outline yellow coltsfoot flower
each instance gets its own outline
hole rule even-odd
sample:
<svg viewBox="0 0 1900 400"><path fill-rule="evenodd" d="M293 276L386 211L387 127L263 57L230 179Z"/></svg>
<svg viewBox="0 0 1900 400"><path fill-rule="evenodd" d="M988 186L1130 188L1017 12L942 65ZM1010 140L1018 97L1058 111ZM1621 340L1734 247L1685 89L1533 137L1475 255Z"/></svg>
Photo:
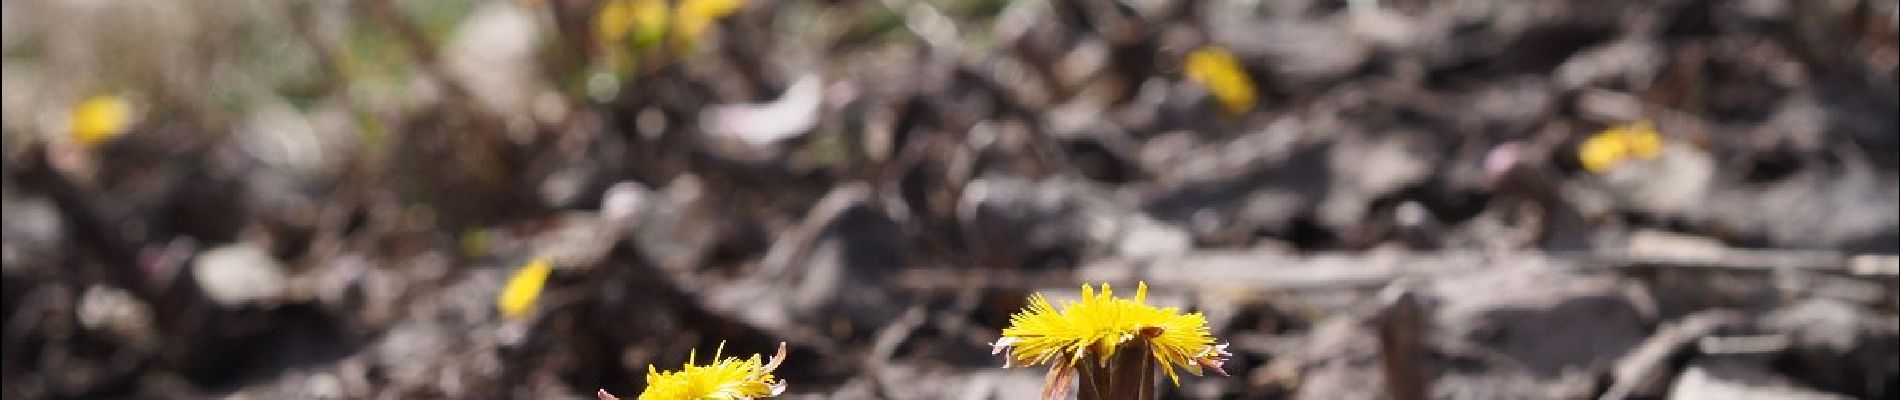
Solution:
<svg viewBox="0 0 1900 400"><path fill-rule="evenodd" d="M745 4L745 0L680 0L672 3L667 0L605 0L595 14L593 23L595 40L602 45L608 62L620 64L631 63L633 58L651 51L670 35L675 50L683 53L692 51L709 29L721 19L737 12Z"/></svg>
<svg viewBox="0 0 1900 400"><path fill-rule="evenodd" d="M1064 302L1059 309L1039 293L1030 296L1028 307L1011 317L1011 326L1003 330L1001 338L992 344L994 354L1008 350L1005 367L1050 364L1052 369L1045 384L1044 398L1061 397L1078 368L1087 369L1085 380L1117 375L1110 365L1121 350L1133 350L1147 354L1129 354L1122 357L1148 357L1138 362L1151 367L1157 363L1175 385L1180 385L1174 369L1178 366L1197 376L1206 368L1225 375L1222 365L1229 354L1211 335L1204 316L1199 313L1181 313L1174 307L1159 308L1145 304L1147 285L1141 282L1133 299L1115 297L1109 285L1103 284L1099 295L1090 285L1082 285L1082 300Z"/></svg>
<svg viewBox="0 0 1900 400"><path fill-rule="evenodd" d="M1584 140L1578 147L1578 160L1589 172L1602 173L1623 162L1634 159L1651 160L1660 156L1663 144L1661 137L1653 123L1645 120L1629 124L1610 127Z"/></svg>
<svg viewBox="0 0 1900 400"><path fill-rule="evenodd" d="M1230 116L1241 115L1252 109L1256 102L1256 88L1254 83L1238 60L1232 53L1217 47L1208 47L1191 52L1185 60L1184 73L1188 79L1205 86L1222 107Z"/></svg>
<svg viewBox="0 0 1900 400"><path fill-rule="evenodd" d="M546 258L537 257L529 261L515 272L504 285L497 299L497 308L501 315L511 319L523 317L532 309L541 294L549 276L552 271L552 265Z"/></svg>
<svg viewBox="0 0 1900 400"><path fill-rule="evenodd" d="M720 19L732 14L739 10L744 4L744 0L682 0L676 10L674 19L679 22L674 44L678 50L689 51L694 48L708 29Z"/></svg>
<svg viewBox="0 0 1900 400"><path fill-rule="evenodd" d="M706 365L695 365L695 354L689 356L687 363L679 371L661 371L649 364L646 381L647 386L637 399L644 400L727 400L766 398L779 395L785 390L786 384L772 375L786 356L785 344L781 343L775 356L766 362L761 362L759 354L743 360L736 357L722 358L723 341L715 352L713 363ZM616 400L617 398L601 389L597 394L601 400Z"/></svg>
<svg viewBox="0 0 1900 400"><path fill-rule="evenodd" d="M71 129L70 137L85 148L93 148L118 136L129 128L136 117L131 103L118 95L98 95L86 99L73 108L70 118Z"/></svg>

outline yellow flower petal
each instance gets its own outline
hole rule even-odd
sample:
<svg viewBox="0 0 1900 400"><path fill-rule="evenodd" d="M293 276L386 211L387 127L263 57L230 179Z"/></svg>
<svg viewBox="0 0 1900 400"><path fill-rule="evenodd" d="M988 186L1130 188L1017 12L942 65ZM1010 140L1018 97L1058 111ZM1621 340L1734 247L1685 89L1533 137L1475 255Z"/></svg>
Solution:
<svg viewBox="0 0 1900 400"><path fill-rule="evenodd" d="M1239 115L1251 110L1256 102L1256 89L1254 83L1234 56L1221 48L1209 47L1191 52L1187 57L1185 65L1185 74L1189 79L1206 87L1229 115Z"/></svg>
<svg viewBox="0 0 1900 400"><path fill-rule="evenodd" d="M1578 146L1578 159L1585 168L1594 173L1602 173L1622 162L1633 158L1646 159L1653 159L1661 155L1662 141L1659 134L1652 123L1648 121L1639 121L1635 123L1610 127L1587 139Z"/></svg>
<svg viewBox="0 0 1900 400"><path fill-rule="evenodd" d="M71 137L83 147L91 148L110 140L124 132L132 124L133 112L130 103L116 95L101 95L89 98L75 106L71 114Z"/></svg>
<svg viewBox="0 0 1900 400"><path fill-rule="evenodd" d="M631 67L632 60L628 50L643 51L660 42L666 32L670 7L665 0L606 0L594 16L595 40L603 49L605 57L619 67Z"/></svg>
<svg viewBox="0 0 1900 400"><path fill-rule="evenodd" d="M665 35L670 23L668 16L670 6L666 0L632 0L630 17L636 29L634 33L634 41L637 48L644 49L659 43Z"/></svg>
<svg viewBox="0 0 1900 400"><path fill-rule="evenodd" d="M497 301L498 310L504 317L517 318L531 310L539 296L552 269L551 263L544 258L537 257L516 271L505 285Z"/></svg>
<svg viewBox="0 0 1900 400"><path fill-rule="evenodd" d="M1659 133L1650 121L1640 121L1625 129L1625 134L1628 139L1631 154L1638 158L1645 159L1654 159L1661 155L1662 143Z"/></svg>
<svg viewBox="0 0 1900 400"><path fill-rule="evenodd" d="M1052 368L1072 368L1086 358L1103 366L1133 340L1148 340L1150 355L1177 386L1179 381L1174 369L1178 366L1198 375L1204 366L1219 367L1227 354L1211 335L1204 316L1199 313L1182 314L1175 308L1158 308L1145 304L1147 288L1144 282L1139 284L1133 299L1117 298L1109 285L1103 284L1099 294L1091 285L1082 285L1082 300L1065 302L1058 309L1039 293L1031 295L1025 309L1011 316L1011 325L1002 332L1003 337L993 344L995 350L1010 349L1005 366L1026 366L1057 362Z"/></svg>
<svg viewBox="0 0 1900 400"><path fill-rule="evenodd" d="M722 357L724 343L722 341L713 357L712 364L696 365L696 352L690 353L687 363L679 370L660 371L652 365L648 365L647 386L638 398L642 400L754 399L776 396L782 393L786 385L784 381L776 379L772 374L783 361L786 355L785 343L781 343L775 356L767 362L761 362L759 354L743 360L736 357ZM599 395L603 398L611 398L603 390Z"/></svg>
<svg viewBox="0 0 1900 400"><path fill-rule="evenodd" d="M683 0L678 9L675 16L678 26L674 43L682 50L689 50L698 43L706 30L720 19L735 12L744 4L744 0Z"/></svg>

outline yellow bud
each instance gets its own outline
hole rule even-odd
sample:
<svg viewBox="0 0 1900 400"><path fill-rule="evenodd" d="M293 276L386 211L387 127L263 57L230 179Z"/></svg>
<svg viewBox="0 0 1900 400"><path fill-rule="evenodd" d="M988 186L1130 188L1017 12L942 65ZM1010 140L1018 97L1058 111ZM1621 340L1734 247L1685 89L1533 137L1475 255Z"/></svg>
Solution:
<svg viewBox="0 0 1900 400"><path fill-rule="evenodd" d="M669 25L668 14L670 8L666 0L632 0L630 16L635 27L634 37L635 45L639 48L644 49L659 43L665 35Z"/></svg>
<svg viewBox="0 0 1900 400"><path fill-rule="evenodd" d="M1651 122L1647 121L1640 121L1634 124L1624 127L1624 135L1628 137L1631 154L1638 158L1645 159L1654 159L1661 155L1662 145L1661 137Z"/></svg>
<svg viewBox="0 0 1900 400"><path fill-rule="evenodd" d="M676 44L683 50L689 50L697 44L707 29L718 20L737 11L744 4L743 0L683 0L676 12L676 18L678 25Z"/></svg>
<svg viewBox="0 0 1900 400"><path fill-rule="evenodd" d="M89 98L75 106L71 113L71 137L83 147L91 148L117 137L131 125L133 117L132 107L126 100L114 95L102 95Z"/></svg>
<svg viewBox="0 0 1900 400"><path fill-rule="evenodd" d="M1632 158L1645 159L1653 159L1661 155L1662 140L1654 125L1648 121L1639 121L1634 123L1610 127L1588 138L1578 146L1578 159L1585 168L1594 173L1602 173L1622 162Z"/></svg>
<svg viewBox="0 0 1900 400"><path fill-rule="evenodd" d="M625 41L631 34L635 47L645 47L657 42L663 37L667 26L668 5L665 0L607 0L594 16L595 39L610 51L619 52L626 45Z"/></svg>
<svg viewBox="0 0 1900 400"><path fill-rule="evenodd" d="M1234 56L1225 50L1214 47L1208 47L1189 53L1185 63L1185 74L1189 79L1206 87L1229 115L1239 115L1252 109L1256 102L1256 89L1254 83Z"/></svg>
<svg viewBox="0 0 1900 400"><path fill-rule="evenodd" d="M552 269L551 263L544 258L536 257L517 270L504 286L497 302L498 311L506 318L517 318L524 315L533 307L541 292Z"/></svg>

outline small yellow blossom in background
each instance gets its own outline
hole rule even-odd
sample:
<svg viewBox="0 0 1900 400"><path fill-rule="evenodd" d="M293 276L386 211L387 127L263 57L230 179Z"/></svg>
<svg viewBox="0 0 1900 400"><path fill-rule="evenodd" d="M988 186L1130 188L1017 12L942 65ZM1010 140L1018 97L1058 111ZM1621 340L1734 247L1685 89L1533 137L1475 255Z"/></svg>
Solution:
<svg viewBox="0 0 1900 400"><path fill-rule="evenodd" d="M615 47L620 39L625 38L631 31L636 24L633 18L633 0L607 0L602 3L595 13L593 22L595 41L606 47Z"/></svg>
<svg viewBox="0 0 1900 400"><path fill-rule="evenodd" d="M759 354L743 360L736 357L722 357L724 342L716 349L712 364L696 365L696 354L690 354L687 363L678 371L661 371L649 364L645 390L637 398L641 400L729 400L765 398L779 395L786 389L785 381L775 379L772 374L786 357L786 345L781 343L776 354L768 362L761 362ZM613 400L618 399L602 389L596 395L603 400Z"/></svg>
<svg viewBox="0 0 1900 400"><path fill-rule="evenodd" d="M603 47L604 57L618 69L630 69L634 63L628 51L645 52L661 42L668 26L668 15L669 7L666 0L605 0L595 15L594 25L596 42Z"/></svg>
<svg viewBox="0 0 1900 400"><path fill-rule="evenodd" d="M552 265L547 259L537 257L518 269L506 283L497 301L498 310L506 318L517 318L524 315L532 309L541 292L552 269Z"/></svg>
<svg viewBox="0 0 1900 400"><path fill-rule="evenodd" d="M1605 172L1619 163L1633 158L1654 159L1661 154L1662 142L1659 134L1651 122L1646 120L1624 125L1613 126L1583 141L1578 148L1578 159L1587 170L1596 173Z"/></svg>
<svg viewBox="0 0 1900 400"><path fill-rule="evenodd" d="M630 40L633 51L643 53L650 50L671 32L674 48L683 52L692 50L711 26L720 19L735 12L744 4L744 0L680 0L675 7L666 0L606 0L596 14L594 23L596 40L606 46L609 59L623 59L627 57L625 47L630 44L622 41Z"/></svg>
<svg viewBox="0 0 1900 400"><path fill-rule="evenodd" d="M1153 362L1160 365L1175 386L1180 384L1174 368L1179 366L1198 376L1204 368L1226 375L1221 368L1227 354L1224 344L1218 346L1211 335L1204 316L1199 313L1182 314L1175 307L1159 308L1145 304L1147 285L1139 283L1134 299L1116 298L1108 284L1103 284L1099 295L1090 285L1082 285L1082 300L1064 302L1059 309L1040 293L1031 295L1027 308L1011 316L1011 323L993 345L993 354L1008 349L1005 366L1029 366L1051 363L1052 369L1050 384L1057 384L1056 376L1071 373L1083 360L1093 358L1098 365L1106 365L1119 349L1143 347L1131 346L1135 340L1147 340ZM1053 390L1059 394L1064 388L1045 388L1045 395Z"/></svg>
<svg viewBox="0 0 1900 400"><path fill-rule="evenodd" d="M677 9L675 17L678 25L674 44L680 51L690 51L695 47L707 29L718 20L735 12L744 4L743 0L682 0Z"/></svg>
<svg viewBox="0 0 1900 400"><path fill-rule="evenodd" d="M116 137L129 128L133 121L134 115L132 106L127 100L115 95L100 95L88 98L75 106L70 115L70 137L83 147L93 148Z"/></svg>
<svg viewBox="0 0 1900 400"><path fill-rule="evenodd" d="M1215 47L1208 47L1191 52L1187 57L1185 64L1185 74L1187 78L1206 87L1229 115L1239 115L1251 110L1256 102L1256 87L1241 65L1230 52Z"/></svg>

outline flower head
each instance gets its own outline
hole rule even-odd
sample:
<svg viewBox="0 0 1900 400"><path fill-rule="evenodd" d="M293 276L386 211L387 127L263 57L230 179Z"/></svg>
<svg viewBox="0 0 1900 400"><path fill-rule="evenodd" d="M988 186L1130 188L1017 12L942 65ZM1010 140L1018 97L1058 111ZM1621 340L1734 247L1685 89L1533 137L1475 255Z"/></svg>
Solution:
<svg viewBox="0 0 1900 400"><path fill-rule="evenodd" d="M508 280L497 299L497 309L505 318L519 318L526 315L532 308L540 295L552 270L551 263L544 258L537 257L531 260L513 274Z"/></svg>
<svg viewBox="0 0 1900 400"><path fill-rule="evenodd" d="M1662 140L1654 125L1648 121L1639 121L1634 123L1610 127L1583 141L1578 148L1578 159L1587 170L1597 173L1602 173L1625 161L1633 159L1655 159L1661 154Z"/></svg>
<svg viewBox="0 0 1900 400"><path fill-rule="evenodd" d="M721 400L754 399L776 396L784 391L786 384L781 380L776 380L772 374L786 356L786 347L782 342L776 354L767 362L761 362L759 354L743 360L736 357L722 358L723 342L715 352L713 363L706 365L695 365L695 355L690 355L686 364L679 371L660 371L650 364L646 380L647 386L637 399L644 400ZM614 399L603 390L597 394L603 399Z"/></svg>
<svg viewBox="0 0 1900 400"><path fill-rule="evenodd" d="M685 0L680 3L676 10L675 18L678 22L678 34L675 38L675 46L682 50L689 50L693 48L709 28L720 19L736 12L745 4L743 0Z"/></svg>
<svg viewBox="0 0 1900 400"><path fill-rule="evenodd" d="M131 104L121 97L113 95L100 95L88 98L74 107L71 116L71 137L80 144L89 148L97 146L119 135L132 125L135 116Z"/></svg>
<svg viewBox="0 0 1900 400"><path fill-rule="evenodd" d="M1031 295L1027 308L1011 317L1011 326L1003 330L1001 339L994 343L993 354L1010 348L1005 367L1052 364L1052 377L1073 369L1083 360L1092 359L1099 366L1106 365L1120 349L1142 347L1129 345L1135 340L1145 340L1154 364L1158 364L1174 384L1180 384L1174 369L1177 365L1198 376L1204 368L1226 375L1221 366L1226 356L1225 345L1217 345L1210 333L1204 316L1199 313L1182 314L1175 307L1159 308L1145 304L1147 285L1139 283L1134 299L1116 298L1108 284L1103 284L1099 295L1090 285L1083 285L1081 301L1065 301L1059 310L1039 293Z"/></svg>
<svg viewBox="0 0 1900 400"><path fill-rule="evenodd" d="M1191 52L1185 60L1184 71L1187 78L1205 86L1229 115L1240 115L1253 108L1256 102L1255 85L1235 56L1223 49L1216 47L1208 47Z"/></svg>

